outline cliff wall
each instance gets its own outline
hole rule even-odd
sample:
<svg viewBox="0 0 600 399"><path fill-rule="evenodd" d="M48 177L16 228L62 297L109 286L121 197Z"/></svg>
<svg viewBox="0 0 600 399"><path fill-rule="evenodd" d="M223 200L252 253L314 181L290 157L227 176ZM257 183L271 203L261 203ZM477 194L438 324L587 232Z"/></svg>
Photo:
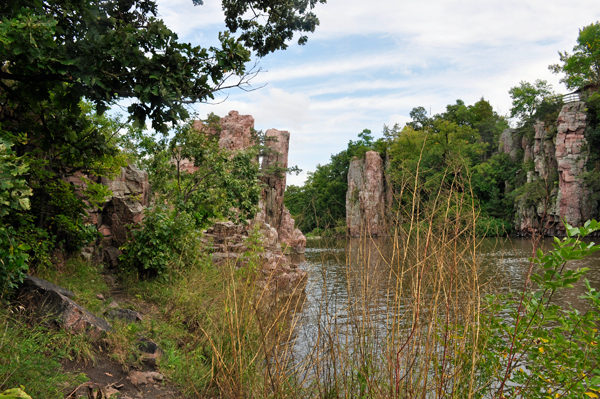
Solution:
<svg viewBox="0 0 600 399"><path fill-rule="evenodd" d="M519 150L523 150L523 165L533 163L533 170L526 171L526 185L532 190L537 190L539 195L531 196L522 195L515 200L515 229L518 235L527 235L541 232L547 235L565 235L563 220L573 226L581 226L586 220L597 217L597 205L588 200L592 193L590 188L586 186L583 176L587 171L586 166L589 154L589 147L585 135L587 124L586 104L582 102L573 102L563 106L559 114L555 128L543 122L537 122L534 126L535 134L532 142L524 138L518 143L516 129L507 129L501 135L499 148L517 162ZM532 197L533 201L527 200Z"/></svg>

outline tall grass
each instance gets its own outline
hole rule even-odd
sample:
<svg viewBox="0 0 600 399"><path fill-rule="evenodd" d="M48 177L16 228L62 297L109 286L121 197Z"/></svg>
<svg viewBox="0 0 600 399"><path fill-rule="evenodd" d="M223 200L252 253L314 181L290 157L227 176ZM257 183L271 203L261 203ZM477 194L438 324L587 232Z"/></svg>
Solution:
<svg viewBox="0 0 600 399"><path fill-rule="evenodd" d="M311 396L326 398L380 397L385 398L430 397L472 397L486 382L478 372L480 363L485 361L486 328L480 316L485 312L484 294L490 289L488 282L482 279L477 250L480 243L475 228L479 216L463 170L456 164L454 170L447 169L440 179L443 183L432 189L415 174L405 170L396 183L396 204L391 225L392 235L384 240L366 236L348 242L346 263L347 301L343 309L329 306L327 298L323 298L317 314L318 330L305 367L312 369Z"/></svg>
<svg viewBox="0 0 600 399"><path fill-rule="evenodd" d="M383 238L365 236L349 240L336 262L346 264L340 275L333 272L325 251L317 274L321 275L305 288L301 286L286 295L275 289L275 276L262 271L261 238L252 234L248 246L252 249L238 260L215 266L194 238L181 245L190 249L172 261L163 279L140 281L130 276L125 285L130 293L154 305L142 323L134 329L116 324L117 333L108 338L109 350L119 354L121 362L129 361L139 333L157 341L166 352L158 366L188 397L257 398L482 398L527 397L593 397L600 382L594 375L600 358L594 326L599 320L597 310L581 315L552 307L553 287L560 282L567 288L574 278L560 261L559 277L539 281L540 291L531 290L535 270L546 266L542 258L526 267L525 285L520 293L497 294L494 281L501 277L484 271L480 250L481 244L478 206L470 189L468 170L458 161L425 182L417 169L397 165L400 172L392 176L395 199L387 211L390 235ZM76 281L81 280L81 291L92 301L92 292L85 283L98 270L78 268L72 272ZM19 384L11 368L0 362L3 386ZM578 240L571 242L579 255L562 254L561 262L585 254ZM594 298L596 309L600 307L600 294L589 291ZM8 339L1 339L0 354L6 352ZM554 326L563 328L556 334L551 333ZM5 324L5 337L9 330L13 324ZM25 331L16 329L15 338Z"/></svg>

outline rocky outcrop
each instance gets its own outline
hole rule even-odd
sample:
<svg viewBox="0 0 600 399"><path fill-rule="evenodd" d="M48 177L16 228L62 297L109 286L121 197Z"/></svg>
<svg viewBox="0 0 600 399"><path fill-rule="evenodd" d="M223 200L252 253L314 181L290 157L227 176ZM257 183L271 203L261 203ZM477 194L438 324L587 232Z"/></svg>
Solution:
<svg viewBox="0 0 600 399"><path fill-rule="evenodd" d="M232 222L219 222L206 231L202 241L211 248L213 263L221 265L228 263L232 264L239 268L247 266L250 261L249 253L251 244L258 244L264 248L263 252L253 253L259 266L259 274L258 283L260 287L272 292L288 294L294 294L302 291L306 282L307 273L288 260L290 259L283 253L276 229L265 223L259 222L254 222L246 226L237 225ZM261 242L253 243L250 234L256 231L260 235Z"/></svg>
<svg viewBox="0 0 600 399"><path fill-rule="evenodd" d="M533 205L517 201L516 205L515 228L518 234L527 235L542 231L548 235L565 235L563 220L574 226L579 226L594 216L595 211L588 201L590 192L585 183L583 177L588 156L588 144L584 134L587 124L586 106L584 102L575 102L564 105L558 117L555 134L552 128L543 122L538 122L534 125L535 135L530 157L527 157L528 147L523 139L525 154L525 162L533 160L534 170L527 172L527 183L536 183L547 193ZM505 148L510 141L505 137L501 142L500 148Z"/></svg>
<svg viewBox="0 0 600 399"><path fill-rule="evenodd" d="M264 173L263 182L266 184L262 194L264 221L279 230L281 224L284 208L283 202L286 185L286 177L287 171L290 133L286 131L281 131L274 129L268 129L265 134L267 141L266 145L270 151L263 157L261 167Z"/></svg>
<svg viewBox="0 0 600 399"><path fill-rule="evenodd" d="M26 309L34 313L39 320L46 323L53 324L74 334L85 333L96 340L101 337L103 333L111 331L111 325L104 320L96 316L72 300L74 293L56 285L41 279L31 276L27 276L19 291L18 302Z"/></svg>
<svg viewBox="0 0 600 399"><path fill-rule="evenodd" d="M553 171L557 170L556 160L554 155L556 150L554 145L553 138L549 134L550 130L546 127L544 122L537 122L534 126L535 132L533 150L533 158L535 171L537 175L536 178L547 179Z"/></svg>
<svg viewBox="0 0 600 399"><path fill-rule="evenodd" d="M288 160L290 133L286 131L282 131L275 129L270 129L265 132L268 153L263 156L261 167L264 174L263 180L264 186L259 204L259 211L255 218L256 222L265 222L276 229L281 243L299 253L305 252L306 239L300 230L295 228L295 222L285 207L283 202L286 185L286 171L288 164ZM204 125L199 121L194 122L194 127L198 130L206 133L219 135L219 145L231 151L244 150L255 144L255 138L253 134L254 124L254 117L247 115L241 115L236 111L230 111L228 115L220 119L220 128ZM184 171L194 171L193 161L183 160L181 164Z"/></svg>
<svg viewBox="0 0 600 399"><path fill-rule="evenodd" d="M252 132L255 121L253 117L249 115L240 115L238 111L232 110L224 117L220 118L219 126L209 126L198 120L193 122L193 126L195 130L219 136L219 146L230 151L234 151L246 149L254 145L254 137Z"/></svg>
<svg viewBox="0 0 600 399"><path fill-rule="evenodd" d="M143 219L144 208L150 205L151 191L147 172L140 170L132 164L121 168L121 173L113 179L91 177L87 177L80 174L69 177L67 181L74 185L77 192L82 193L87 187L87 180L104 184L112 193L108 199L97 207L89 207L88 215L84 222L96 225L101 236L94 245L82 249L83 256L91 260L108 264L114 267L118 262L118 257L121 253L119 249L127 240L128 232L127 226L131 224L139 224Z"/></svg>
<svg viewBox="0 0 600 399"><path fill-rule="evenodd" d="M385 220L384 216L386 196L384 192L384 179L383 162L378 152L370 151L365 154L365 159L355 159L351 161L348 173L348 189L346 197L346 217L348 234L354 237L363 235L378 236L386 235Z"/></svg>
<svg viewBox="0 0 600 399"><path fill-rule="evenodd" d="M112 196L104 205L96 217L96 224L101 235L99 242L101 260L114 267L118 264L118 257L122 252L118 249L127 242L128 234L128 225L139 224L143 219L144 208L150 205L151 190L147 172L139 170L133 164L121 169L121 174L113 179L102 178L102 182L112 191Z"/></svg>
<svg viewBox="0 0 600 399"><path fill-rule="evenodd" d="M281 243L299 253L303 253L306 245L306 239L300 230L295 228L295 222L290 213L284 204L284 197L286 185L286 170L288 167L288 158L290 133L286 131L280 131L276 129L268 129L265 134L267 141L268 153L263 157L261 167L264 173L263 181L265 184L262 195L259 214L256 219L264 222L276 228Z"/></svg>
<svg viewBox="0 0 600 399"><path fill-rule="evenodd" d="M557 199L557 209L566 222L574 226L579 226L591 217L587 202L587 190L581 174L586 171L585 165L588 157L588 146L584 134L586 126L587 115L585 111L586 107L585 102L574 102L564 106L558 117L558 131L556 139L556 152L555 156L558 167L559 177L559 187Z"/></svg>
<svg viewBox="0 0 600 399"><path fill-rule="evenodd" d="M306 238L303 234L299 229L295 228L295 221L292 217L288 209L284 207L280 227L278 232L279 236L279 240L282 245L292 248L296 253L304 253L306 245Z"/></svg>

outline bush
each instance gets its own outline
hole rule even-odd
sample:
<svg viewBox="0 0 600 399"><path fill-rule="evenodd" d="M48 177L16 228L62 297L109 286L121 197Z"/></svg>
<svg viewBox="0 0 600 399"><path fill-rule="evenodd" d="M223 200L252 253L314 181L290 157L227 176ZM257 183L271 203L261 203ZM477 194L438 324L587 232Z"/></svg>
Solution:
<svg viewBox="0 0 600 399"><path fill-rule="evenodd" d="M492 217L482 217L476 220L475 227L477 237L489 237L504 236L508 234L512 231L513 227L511 223L505 220L500 219Z"/></svg>
<svg viewBox="0 0 600 399"><path fill-rule="evenodd" d="M123 254L120 258L124 266L136 270L141 276L152 277L164 275L167 271L171 262L180 257L193 257L195 253L192 249L196 247L199 242L199 233L195 227L196 223L194 217L185 212L179 212L160 206L146 212L142 227L131 231L131 238L122 248Z"/></svg>
<svg viewBox="0 0 600 399"><path fill-rule="evenodd" d="M26 252L31 248L23 243L19 243L15 238L15 231L11 226L0 227L0 299L17 287L18 284L22 282L28 269L27 261L29 256Z"/></svg>

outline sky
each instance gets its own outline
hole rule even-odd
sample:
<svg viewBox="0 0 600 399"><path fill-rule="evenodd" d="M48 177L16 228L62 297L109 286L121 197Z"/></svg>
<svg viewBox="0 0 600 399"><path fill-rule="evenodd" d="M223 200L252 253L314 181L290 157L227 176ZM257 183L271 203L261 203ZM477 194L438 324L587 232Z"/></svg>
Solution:
<svg viewBox="0 0 600 399"><path fill-rule="evenodd" d="M559 82L561 76L550 73L547 66L559 62L558 51L571 51L581 28L600 20L598 1L532 0L329 0L314 9L321 22L304 47L292 42L287 50L273 53L258 60L261 71L251 83L257 90L247 92L235 88L221 94L213 104L196 104L195 109L202 118L211 112L224 117L230 110L254 116L257 130L274 128L291 132L289 165L297 165L304 172L288 176L288 184L302 185L309 171L314 171L317 165L328 163L331 155L346 149L349 140L356 140L359 132L369 129L379 138L384 125L404 124L411 120L409 113L414 107L423 106L432 114L443 112L446 106L460 99L470 105L484 97L500 115L507 115L512 107L508 90L522 81L547 80L557 93L568 93L567 89ZM180 40L205 47L217 44L218 32L226 30L220 0L204 0L203 6L193 6L192 0L158 0L160 16L171 29L178 33Z"/></svg>

